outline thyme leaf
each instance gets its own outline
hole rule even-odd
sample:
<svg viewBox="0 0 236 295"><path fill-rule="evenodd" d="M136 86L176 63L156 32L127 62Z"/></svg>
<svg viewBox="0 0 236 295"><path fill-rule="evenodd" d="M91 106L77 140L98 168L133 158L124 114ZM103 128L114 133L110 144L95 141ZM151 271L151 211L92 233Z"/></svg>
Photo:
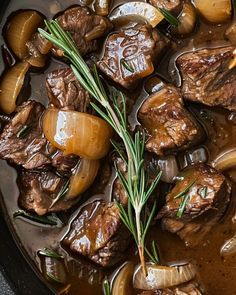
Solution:
<svg viewBox="0 0 236 295"><path fill-rule="evenodd" d="M176 196L175 195L174 199L182 198L179 208L176 215L179 218L181 218L183 215L185 209L189 200L190 200L191 196L188 194L193 185L196 183L196 180L193 181L181 192Z"/></svg>
<svg viewBox="0 0 236 295"><path fill-rule="evenodd" d="M205 186L199 189L199 195L200 195L202 199L205 199L207 194L207 190L208 190L207 186Z"/></svg>
<svg viewBox="0 0 236 295"><path fill-rule="evenodd" d="M32 125L24 125L18 132L16 136L18 137L16 138L22 139L26 137L27 137L30 132L32 128Z"/></svg>
<svg viewBox="0 0 236 295"><path fill-rule="evenodd" d="M46 248L43 249L38 251L38 254L43 255L41 256L49 257L57 259L63 259L64 257L60 254L57 253L53 250Z"/></svg>
<svg viewBox="0 0 236 295"><path fill-rule="evenodd" d="M103 291L104 295L111 295L111 292L110 283L107 278L103 281Z"/></svg>
<svg viewBox="0 0 236 295"><path fill-rule="evenodd" d="M166 20L172 25L176 27L178 26L180 22L179 22L178 18L177 18L170 13L170 12L163 8L159 8L159 10Z"/></svg>
<svg viewBox="0 0 236 295"><path fill-rule="evenodd" d="M129 65L127 61L123 58L120 60L121 65L129 71L129 72L134 73L134 71L133 67Z"/></svg>

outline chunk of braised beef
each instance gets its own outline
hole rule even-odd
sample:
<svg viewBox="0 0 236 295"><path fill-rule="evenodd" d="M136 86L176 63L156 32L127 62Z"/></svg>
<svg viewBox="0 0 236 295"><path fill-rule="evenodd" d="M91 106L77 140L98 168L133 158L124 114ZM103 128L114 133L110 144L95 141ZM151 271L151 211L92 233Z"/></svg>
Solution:
<svg viewBox="0 0 236 295"><path fill-rule="evenodd" d="M52 47L52 43L51 42L47 40L38 33L35 33L30 41L26 42L26 45L28 49L29 55L33 56L34 57L38 57L42 55L45 55L49 53Z"/></svg>
<svg viewBox="0 0 236 295"><path fill-rule="evenodd" d="M230 27L226 30L225 35L226 38L230 41L232 45L236 45L236 22L234 22L234 23L230 25Z"/></svg>
<svg viewBox="0 0 236 295"><path fill-rule="evenodd" d="M183 7L183 0L150 0L149 2L155 7L159 8L164 9L173 14L174 15L178 15L181 11Z"/></svg>
<svg viewBox="0 0 236 295"><path fill-rule="evenodd" d="M51 104L60 109L65 110L72 110L82 112L89 112L90 98L89 94L81 85L75 76L71 68L67 67L68 68L61 68L53 71L48 74L46 80L46 84L49 100Z"/></svg>
<svg viewBox="0 0 236 295"><path fill-rule="evenodd" d="M41 121L41 117L44 111L44 107L40 103L33 101L27 101L17 108L16 114L8 124L4 128L0 136L0 158L8 160L12 163L22 166L27 169L41 169L45 168L49 165L51 161L47 154L46 147L47 141L43 134L42 130Z"/></svg>
<svg viewBox="0 0 236 295"><path fill-rule="evenodd" d="M167 41L156 29L152 29L149 25L137 25L133 27L121 29L120 31L110 34L106 41L104 55L100 61L97 64L101 71L105 74L112 80L126 88L132 88L136 86L139 80L151 74L154 70L155 65L159 62L164 50L167 45Z"/></svg>
<svg viewBox="0 0 236 295"><path fill-rule="evenodd" d="M235 56L235 47L222 47L224 48L204 49L184 54L177 59L177 64L183 79L182 86L182 92L184 99L205 104L211 106L220 106L232 110L236 110L236 68L234 64Z"/></svg>
<svg viewBox="0 0 236 295"><path fill-rule="evenodd" d="M151 152L155 153L158 155L162 155L172 151L185 149L197 143L201 140L203 134L199 125L191 114L185 109L178 89L172 86L168 85L164 87L164 88L148 97L142 106L139 112L138 117L142 125L147 131L150 136L146 144L146 149Z"/></svg>
<svg viewBox="0 0 236 295"><path fill-rule="evenodd" d="M74 221L73 221L69 232L64 239L62 243L74 253L85 256L94 262L104 267L108 267L112 266L124 258L124 253L130 241L130 235L125 228L120 218L118 207L113 203L106 203L103 201L94 201L84 207Z"/></svg>
<svg viewBox="0 0 236 295"><path fill-rule="evenodd" d="M53 205L54 201L66 185L67 179L60 177L54 173L50 171L39 172L25 171L23 170L19 176L19 184L20 194L18 202L20 207L28 211L30 211L39 215L43 215L52 212L57 212L66 210L73 206L77 201L77 199L67 200L63 197L57 202Z"/></svg>
<svg viewBox="0 0 236 295"><path fill-rule="evenodd" d="M98 46L97 39L101 37L107 33L111 30L112 26L111 22L106 18L95 14L92 10L87 7L75 6L77 7L70 8L64 11L64 13L57 18L58 22L64 30L70 33L76 44L78 48L81 55L84 55L91 52L96 51Z"/></svg>
<svg viewBox="0 0 236 295"><path fill-rule="evenodd" d="M177 233L186 243L189 246L194 246L200 242L213 226L224 214L228 204L229 205L231 188L224 175L217 171L213 168L204 164L196 164L185 169L180 175L180 179L166 197L166 203L157 215L157 219L162 219L162 223L165 229L173 233ZM182 206L183 210L180 209Z"/></svg>

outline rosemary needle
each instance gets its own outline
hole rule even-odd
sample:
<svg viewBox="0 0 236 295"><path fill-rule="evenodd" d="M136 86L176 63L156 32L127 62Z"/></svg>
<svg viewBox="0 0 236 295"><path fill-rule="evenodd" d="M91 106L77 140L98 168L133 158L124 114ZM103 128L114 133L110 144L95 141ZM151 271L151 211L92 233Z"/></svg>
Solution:
<svg viewBox="0 0 236 295"><path fill-rule="evenodd" d="M107 93L98 74L95 64L92 72L81 56L77 47L70 35L62 29L57 20L53 20L49 22L45 21L49 33L42 29L38 29L40 34L45 38L64 51L64 56L68 58L71 63L71 67L76 77L84 88L93 96L97 103L91 103L92 106L101 117L111 125L122 141L125 148L125 154L116 143L114 147L118 153L123 155L124 160L127 165L127 177L117 168L117 174L128 195L128 210L125 209L122 204L116 203L120 210L120 217L124 223L131 232L137 245L140 259L144 275L146 275L146 269L144 256L145 248L145 238L152 219L155 213L155 206L145 222L141 220L142 214L148 200L158 183L161 175L160 172L150 186L147 181L148 177L144 167L144 157L145 135L138 131L132 136L129 131L126 124L127 118L124 95L119 93L123 105L121 109L116 98L111 104L112 98Z"/></svg>

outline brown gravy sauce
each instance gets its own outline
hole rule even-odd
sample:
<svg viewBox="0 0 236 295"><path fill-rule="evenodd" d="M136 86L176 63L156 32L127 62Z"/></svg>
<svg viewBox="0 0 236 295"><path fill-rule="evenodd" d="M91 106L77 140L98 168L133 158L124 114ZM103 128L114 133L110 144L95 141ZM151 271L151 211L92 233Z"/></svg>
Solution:
<svg viewBox="0 0 236 295"><path fill-rule="evenodd" d="M38 226L20 219L13 220L13 214L18 208L17 201L19 192L16 181L18 172L4 161L0 161L0 186L5 214L13 234L26 257L35 269L40 271L40 263L37 251L45 247L59 249L64 254L69 274L69 282L71 286L68 294L98 295L102 294L101 283L105 275L113 272L116 268L106 271L90 263L81 257L75 259L62 249L58 243L67 231L71 220L78 214L78 207L68 219L68 224L61 228L53 228L45 226ZM166 262L193 259L199 268L200 279L207 295L231 295L236 294L236 256L232 255L227 259L221 259L220 250L225 241L236 234L236 222L231 221L236 214L236 187L234 187L230 206L225 217L208 235L206 240L199 246L192 249L186 248L182 241L176 236L161 230L159 225L153 227L149 237L156 240L160 250L162 261ZM208 132L208 136L204 144L210 154L209 163L213 160L219 152L227 148L236 147L236 119L229 120L230 112L220 109L209 108L201 105L192 104L188 107L198 118ZM194 48L213 46L220 46L224 41L224 30L230 25L212 26L200 21L196 33L185 39L177 40L176 44L169 54L165 57L156 71L168 81L174 80L178 84L179 80L174 79L176 75L174 62L177 56ZM2 29L10 14L20 9L34 9L44 14L47 18L51 18L57 13L72 5L82 3L84 1L66 0L68 1L56 0L51 1L11 0L2 19L0 29ZM54 68L58 68L61 64L52 60L49 66L42 74L30 73L30 98L47 104L47 97L45 85L45 75ZM148 94L142 90L135 94L136 102L129 119L133 127L137 123L136 114L138 109ZM56 292L64 288L50 283L50 288ZM137 258L131 249L129 256L136 262ZM124 1L114 1L114 7ZM0 72L4 67L1 58ZM112 180L106 190L110 191ZM4 44L3 38L0 43ZM94 197L102 197L103 195Z"/></svg>

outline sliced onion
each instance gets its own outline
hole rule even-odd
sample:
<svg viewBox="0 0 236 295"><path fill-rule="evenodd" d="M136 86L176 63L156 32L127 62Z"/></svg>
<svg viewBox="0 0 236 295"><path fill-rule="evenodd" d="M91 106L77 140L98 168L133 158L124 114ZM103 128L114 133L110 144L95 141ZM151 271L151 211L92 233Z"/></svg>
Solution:
<svg viewBox="0 0 236 295"><path fill-rule="evenodd" d="M196 11L194 7L191 3L184 3L182 12L178 18L179 20L179 24L176 29L175 32L181 35L189 34L194 30L196 23L197 16L196 15Z"/></svg>
<svg viewBox="0 0 236 295"><path fill-rule="evenodd" d="M232 5L231 0L194 0L195 5L196 7L204 18L208 21L214 23L220 23L225 22L230 20L232 13Z"/></svg>
<svg viewBox="0 0 236 295"><path fill-rule="evenodd" d="M116 276L112 285L112 295L124 295L131 294L132 290L131 289L132 278L134 270L134 266L132 262L128 262L118 273L118 275Z"/></svg>
<svg viewBox="0 0 236 295"><path fill-rule="evenodd" d="M67 199L71 199L76 197L86 191L91 185L94 181L97 175L98 170L100 165L100 161L96 160L81 159L81 160L76 170L74 175L72 176L70 181L69 190L67 194Z"/></svg>
<svg viewBox="0 0 236 295"><path fill-rule="evenodd" d="M24 59L28 54L28 50L26 44L32 37L35 32L36 32L38 27L42 26L43 22L43 18L40 14L35 11L31 10L26 10L28 11L23 11L18 13L11 19L10 20L6 30L6 39L8 44L10 48L16 56L20 59Z"/></svg>
<svg viewBox="0 0 236 295"><path fill-rule="evenodd" d="M22 62L15 65L6 71L3 75L0 82L0 108L7 114L9 114L15 111L16 107L16 101L24 83L25 76L30 66L27 62Z"/></svg>
<svg viewBox="0 0 236 295"><path fill-rule="evenodd" d="M109 13L110 0L95 0L95 4L94 5L96 14L103 16L107 16Z"/></svg>
<svg viewBox="0 0 236 295"><path fill-rule="evenodd" d="M75 154L80 156L83 158L93 160L97 160L104 157L108 153L110 146L110 140L112 136L112 129L104 120L92 115L84 113L72 111L63 111L53 108L49 108L45 113L43 120L43 130L46 137L51 144L61 150L66 154Z"/></svg>
<svg viewBox="0 0 236 295"><path fill-rule="evenodd" d="M185 283L193 279L196 275L196 270L194 266L190 263L184 265L172 266L171 267L165 266L156 265L151 263L147 263L147 277L145 278L142 271L141 266L138 266L134 274L133 281L134 288L138 289L147 290L152 290L169 288L180 284Z"/></svg>
<svg viewBox="0 0 236 295"><path fill-rule="evenodd" d="M175 178L179 173L179 170L177 162L175 156L171 155L169 156L163 157L158 160L158 167L159 165L161 172L162 170L161 180L168 183L173 183Z"/></svg>
<svg viewBox="0 0 236 295"><path fill-rule="evenodd" d="M236 235L234 236L230 239L225 242L221 249L221 255L225 258L229 256L234 255L236 254Z"/></svg>
<svg viewBox="0 0 236 295"><path fill-rule="evenodd" d="M212 163L212 166L216 169L222 171L230 169L236 166L236 149L230 149L232 150L227 150L220 153Z"/></svg>
<svg viewBox="0 0 236 295"><path fill-rule="evenodd" d="M120 18L130 16L135 16L135 17L144 19L147 22L153 27L156 27L164 18L164 17L160 12L158 9L151 5L143 2L136 1L134 2L130 2L123 4L118 7L112 12L110 16L110 20L115 21Z"/></svg>
<svg viewBox="0 0 236 295"><path fill-rule="evenodd" d="M40 68L45 66L47 57L44 55L41 55L37 56L31 56L26 59L29 64L34 67L38 67Z"/></svg>

